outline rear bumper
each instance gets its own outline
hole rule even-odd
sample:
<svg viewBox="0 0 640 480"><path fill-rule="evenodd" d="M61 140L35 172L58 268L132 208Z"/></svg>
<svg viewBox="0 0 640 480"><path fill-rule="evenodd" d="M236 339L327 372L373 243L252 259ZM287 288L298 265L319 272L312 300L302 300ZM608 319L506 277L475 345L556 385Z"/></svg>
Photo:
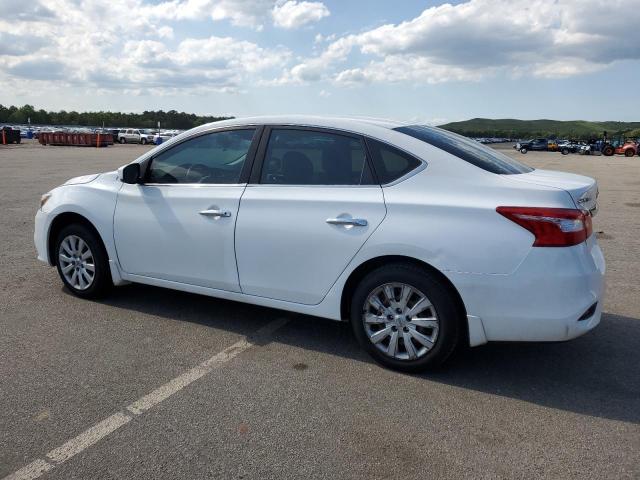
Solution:
<svg viewBox="0 0 640 480"><path fill-rule="evenodd" d="M571 247L553 248L533 248L514 273L507 275L492 275L449 273L449 277L460 293L468 314L480 318L486 341L561 341L573 339L590 331L599 324L603 305L605 261L593 234L585 243ZM596 303L595 311L583 319L579 319ZM475 342L472 336L471 345L483 343L482 339Z"/></svg>

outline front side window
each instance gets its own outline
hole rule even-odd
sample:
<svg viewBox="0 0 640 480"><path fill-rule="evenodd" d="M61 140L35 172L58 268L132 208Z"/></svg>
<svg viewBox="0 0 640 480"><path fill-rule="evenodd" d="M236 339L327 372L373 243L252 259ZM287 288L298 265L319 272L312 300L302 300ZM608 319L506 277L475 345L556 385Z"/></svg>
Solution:
<svg viewBox="0 0 640 480"><path fill-rule="evenodd" d="M478 142L442 129L418 125L397 127L393 129L434 146L451 154L486 171L498 174L518 174L532 172L532 168L520 163L497 151Z"/></svg>
<svg viewBox="0 0 640 480"><path fill-rule="evenodd" d="M373 183L372 176L366 161L365 150L361 140L350 136L310 130L275 129L271 131L261 174L261 183L266 184L297 185L369 185Z"/></svg>
<svg viewBox="0 0 640 480"><path fill-rule="evenodd" d="M147 183L170 183L233 184L239 182L242 170L256 129L244 129L205 134L181 143L154 157L149 167L147 178Z"/></svg>

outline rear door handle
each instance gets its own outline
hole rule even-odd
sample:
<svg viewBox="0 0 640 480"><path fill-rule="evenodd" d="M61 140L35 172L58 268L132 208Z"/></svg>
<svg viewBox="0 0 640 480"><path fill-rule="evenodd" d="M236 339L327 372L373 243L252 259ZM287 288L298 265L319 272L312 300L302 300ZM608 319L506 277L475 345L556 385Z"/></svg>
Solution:
<svg viewBox="0 0 640 480"><path fill-rule="evenodd" d="M231 212L227 210L210 209L208 210L203 210L199 212L200 215L214 217L225 217L223 218L231 217Z"/></svg>
<svg viewBox="0 0 640 480"><path fill-rule="evenodd" d="M335 225L356 226L363 227L368 225L367 219L347 218L330 218L326 220L326 223Z"/></svg>

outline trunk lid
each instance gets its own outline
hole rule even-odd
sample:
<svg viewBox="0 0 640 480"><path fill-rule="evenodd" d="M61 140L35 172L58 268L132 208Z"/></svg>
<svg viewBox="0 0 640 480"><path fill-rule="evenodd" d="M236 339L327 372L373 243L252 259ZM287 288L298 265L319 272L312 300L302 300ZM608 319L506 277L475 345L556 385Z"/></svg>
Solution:
<svg viewBox="0 0 640 480"><path fill-rule="evenodd" d="M556 188L563 190L570 194L577 208L587 210L591 212L592 216L596 214L597 209L598 186L595 179L585 176L571 173L549 170L537 169L527 173L513 175L509 175L508 178L516 181L529 183Z"/></svg>

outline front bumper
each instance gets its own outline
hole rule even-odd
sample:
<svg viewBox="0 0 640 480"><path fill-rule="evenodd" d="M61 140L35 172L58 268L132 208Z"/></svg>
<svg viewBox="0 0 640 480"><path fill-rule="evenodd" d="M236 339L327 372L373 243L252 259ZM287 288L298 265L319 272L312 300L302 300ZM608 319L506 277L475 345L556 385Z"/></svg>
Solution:
<svg viewBox="0 0 640 480"><path fill-rule="evenodd" d="M480 318L487 341L561 341L573 339L590 331L599 324L603 305L605 265L603 256L593 234L586 242L572 247L552 248L532 248L529 254L515 271L508 275L492 275L449 273L449 277L459 291L469 315ZM585 319L579 320L588 309L596 303L595 311Z"/></svg>
<svg viewBox="0 0 640 480"><path fill-rule="evenodd" d="M47 214L40 209L39 208L35 216L34 239L34 243L36 248L38 261L39 260L50 264L47 241L48 237L48 231L50 224Z"/></svg>

